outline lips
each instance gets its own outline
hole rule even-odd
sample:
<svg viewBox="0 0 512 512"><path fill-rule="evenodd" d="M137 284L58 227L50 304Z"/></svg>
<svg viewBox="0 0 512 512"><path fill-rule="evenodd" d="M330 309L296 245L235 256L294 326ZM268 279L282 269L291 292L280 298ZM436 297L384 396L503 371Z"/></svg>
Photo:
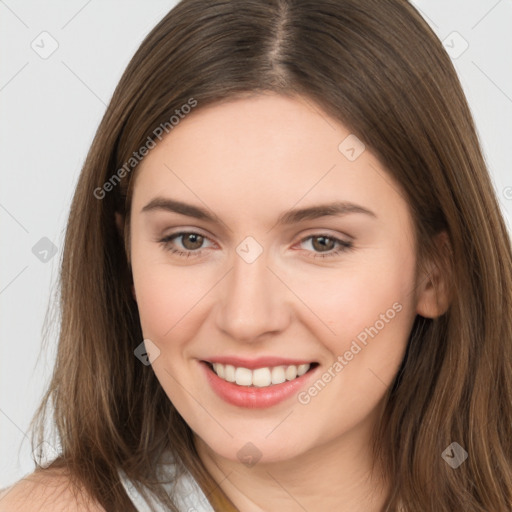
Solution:
<svg viewBox="0 0 512 512"><path fill-rule="evenodd" d="M259 409L271 407L290 398L297 393L317 374L318 363L308 362L303 360L268 357L250 360L233 357L221 357L200 361L199 363L207 382L213 391L222 399L229 404L244 408ZM266 385L260 380L255 386L247 382L241 385L221 378L214 369L214 364L218 371L219 366L237 368L236 380L244 379L247 372L255 374L271 367L276 368L307 367L306 373L298 374L296 377L277 384ZM239 376L239 370L243 370L243 374ZM268 384L268 375L266 383Z"/></svg>

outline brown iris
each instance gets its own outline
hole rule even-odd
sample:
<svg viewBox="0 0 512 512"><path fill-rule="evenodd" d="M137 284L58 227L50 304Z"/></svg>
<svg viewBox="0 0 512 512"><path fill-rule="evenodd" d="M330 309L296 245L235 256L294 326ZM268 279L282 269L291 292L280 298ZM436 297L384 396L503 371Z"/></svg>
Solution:
<svg viewBox="0 0 512 512"><path fill-rule="evenodd" d="M194 250L199 249L202 245L204 241L204 237L199 234L190 233L182 235L182 246L188 250Z"/></svg>
<svg viewBox="0 0 512 512"><path fill-rule="evenodd" d="M312 246L313 246L315 250L322 252L328 251L333 249L335 244L335 241L331 238L324 236L317 236L312 238Z"/></svg>

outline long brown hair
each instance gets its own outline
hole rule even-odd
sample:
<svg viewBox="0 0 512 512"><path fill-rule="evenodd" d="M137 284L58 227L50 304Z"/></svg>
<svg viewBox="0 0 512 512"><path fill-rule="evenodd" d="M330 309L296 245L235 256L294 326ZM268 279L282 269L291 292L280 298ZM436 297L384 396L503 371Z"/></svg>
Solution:
<svg viewBox="0 0 512 512"><path fill-rule="evenodd" d="M392 488L383 510L394 511L400 502L407 511L503 512L512 510L512 259L510 239L480 149L474 123L452 63L435 34L406 0L183 0L145 38L119 82L85 161L71 206L60 275L60 337L54 375L34 420L34 446L45 440L44 419L51 405L62 452L51 466L67 468L72 481L78 483L107 510L134 510L118 479L119 468L138 486L142 484L159 496L170 510L176 510L160 485L155 464L160 454L169 449L180 465L194 475L217 510L236 510L206 471L195 450L191 430L166 396L151 367L141 364L133 352L143 339L135 300L132 295L129 244L130 201L137 165L131 158L143 146L159 142L158 126L172 131L171 117L192 99L195 112L204 106L264 91L301 96L350 128L380 160L405 193L413 214L420 260L432 256L449 278L452 299L448 311L437 319L416 318L401 368L386 395L386 406L374 440L375 460L381 461ZM440 456L455 441L469 453L467 460L454 471ZM433 238L442 231L448 234L449 250L441 252ZM116 211L124 220L124 237L115 226Z"/></svg>

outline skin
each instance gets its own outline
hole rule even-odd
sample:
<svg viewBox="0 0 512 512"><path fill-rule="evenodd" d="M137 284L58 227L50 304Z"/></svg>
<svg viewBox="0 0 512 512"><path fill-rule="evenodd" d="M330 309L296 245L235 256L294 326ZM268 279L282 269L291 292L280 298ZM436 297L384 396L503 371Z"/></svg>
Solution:
<svg viewBox="0 0 512 512"><path fill-rule="evenodd" d="M207 107L191 113L146 156L137 171L131 214L131 255L134 287L144 338L152 341L161 352L151 365L166 394L195 433L196 445L202 461L236 506L243 511L379 511L390 483L370 472L371 456L369 449L371 431L382 411L384 396L402 361L415 316L437 317L447 306L436 297L427 275L418 271L413 224L409 208L399 187L368 148L353 162L337 148L351 131L319 109L308 99L265 94ZM320 363L318 376L327 371L364 329L374 325L396 303L402 308L306 406L294 397L267 409L242 409L224 402L209 388L198 361L221 355L294 357ZM375 216L357 213L305 220L289 225L276 224L280 213L303 207L345 200L372 211ZM208 209L221 220L213 222L163 210L140 211L157 195ZM190 231L206 237L200 255L175 255L158 242L167 235ZM253 263L247 263L235 250L248 235L254 238L264 251ZM354 244L351 249L322 259L321 234ZM256 446L262 457L252 468L242 464L236 453L249 442ZM194 253L192 242L182 237L166 243L168 247ZM339 246L328 239L325 251L333 253Z"/></svg>

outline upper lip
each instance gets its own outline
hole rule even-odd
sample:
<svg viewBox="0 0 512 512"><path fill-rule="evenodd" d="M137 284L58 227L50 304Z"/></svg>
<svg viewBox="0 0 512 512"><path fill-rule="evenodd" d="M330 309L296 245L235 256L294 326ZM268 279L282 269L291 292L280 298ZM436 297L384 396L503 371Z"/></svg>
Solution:
<svg viewBox="0 0 512 512"><path fill-rule="evenodd" d="M212 363L220 363L224 365L231 365L235 367L241 367L249 369L255 369L264 367L287 366L294 365L298 366L302 364L310 364L314 361L307 360L284 358L273 356L261 357L254 359L248 359L232 356L225 356L221 357L212 357L204 360L205 362Z"/></svg>

